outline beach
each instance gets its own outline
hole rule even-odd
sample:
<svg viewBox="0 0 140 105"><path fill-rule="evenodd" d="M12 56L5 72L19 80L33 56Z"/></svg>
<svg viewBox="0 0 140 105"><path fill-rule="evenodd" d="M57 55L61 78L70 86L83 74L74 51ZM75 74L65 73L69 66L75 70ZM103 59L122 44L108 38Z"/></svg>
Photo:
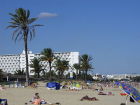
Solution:
<svg viewBox="0 0 140 105"><path fill-rule="evenodd" d="M8 100L8 105L24 105L24 103L28 103L28 105L34 105L29 102L31 100L35 93L39 93L41 98L45 100L46 102L50 103L54 103L58 102L62 104L60 105L120 105L120 103L125 103L126 97L127 96L122 96L119 94L123 92L118 88L114 88L110 87L111 88L105 88L104 92L111 92L115 95L114 96L110 95L111 96L105 95L98 95L98 92L92 89L83 89L78 91L74 91L66 89L56 90L48 90L45 86L45 84L40 84L38 88L33 88L29 87L25 88L8 88L7 86L6 90L4 90L0 91L0 98L3 98ZM90 101L86 100L80 101L80 99L87 95L90 97L95 97L99 100L97 101ZM131 103L128 97L128 105L139 105L139 103Z"/></svg>

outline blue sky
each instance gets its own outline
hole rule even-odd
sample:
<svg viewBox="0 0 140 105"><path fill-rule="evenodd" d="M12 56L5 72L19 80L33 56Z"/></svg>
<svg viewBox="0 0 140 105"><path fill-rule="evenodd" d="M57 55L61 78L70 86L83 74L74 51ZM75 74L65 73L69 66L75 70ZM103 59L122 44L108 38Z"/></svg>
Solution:
<svg viewBox="0 0 140 105"><path fill-rule="evenodd" d="M140 73L140 5L140 0L1 0L0 3L1 4L0 9L1 10L0 14L0 54L17 54L21 53L24 48L22 40L15 43L11 38L13 30L5 28L9 25L10 18L9 13L13 13L15 9L20 7L31 10L31 17L37 17L41 14L45 13L45 16L39 19L36 23L45 25L36 29L36 36L33 40L29 42L29 49L36 53L40 52L44 48L51 48L55 51L60 52L78 51L81 54L88 54L93 57L94 74L95 73L111 74L116 73Z"/></svg>

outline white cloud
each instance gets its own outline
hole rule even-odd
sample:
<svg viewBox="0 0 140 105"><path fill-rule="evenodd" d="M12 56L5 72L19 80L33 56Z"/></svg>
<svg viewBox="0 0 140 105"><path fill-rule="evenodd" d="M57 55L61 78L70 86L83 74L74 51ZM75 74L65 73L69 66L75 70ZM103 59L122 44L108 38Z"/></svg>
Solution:
<svg viewBox="0 0 140 105"><path fill-rule="evenodd" d="M41 18L53 17L58 16L56 13L53 13L44 12L40 13L38 17Z"/></svg>

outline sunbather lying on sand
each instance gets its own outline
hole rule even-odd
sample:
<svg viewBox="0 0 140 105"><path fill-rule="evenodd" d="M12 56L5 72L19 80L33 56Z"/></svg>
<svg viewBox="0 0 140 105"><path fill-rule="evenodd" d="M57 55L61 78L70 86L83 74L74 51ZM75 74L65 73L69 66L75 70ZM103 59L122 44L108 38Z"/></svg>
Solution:
<svg viewBox="0 0 140 105"><path fill-rule="evenodd" d="M50 105L61 105L58 101L57 103L47 104Z"/></svg>
<svg viewBox="0 0 140 105"><path fill-rule="evenodd" d="M109 96L113 95L111 96L115 95L111 92L106 93L102 92L99 92L98 95L111 95Z"/></svg>
<svg viewBox="0 0 140 105"><path fill-rule="evenodd" d="M97 101L99 100L95 97L90 97L86 95L87 96L85 96L80 99L81 101L85 100L92 101Z"/></svg>
<svg viewBox="0 0 140 105"><path fill-rule="evenodd" d="M107 95L107 94L103 92L99 92L98 95Z"/></svg>
<svg viewBox="0 0 140 105"><path fill-rule="evenodd" d="M113 96L115 95L111 92L108 92L107 95Z"/></svg>

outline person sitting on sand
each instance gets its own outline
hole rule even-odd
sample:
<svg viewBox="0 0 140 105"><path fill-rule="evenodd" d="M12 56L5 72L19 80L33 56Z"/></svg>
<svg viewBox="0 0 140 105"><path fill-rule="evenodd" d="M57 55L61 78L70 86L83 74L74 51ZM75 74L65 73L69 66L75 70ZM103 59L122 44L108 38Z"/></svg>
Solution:
<svg viewBox="0 0 140 105"><path fill-rule="evenodd" d="M32 99L31 102L33 102L38 96L39 98L39 93L35 93L35 95Z"/></svg>
<svg viewBox="0 0 140 105"><path fill-rule="evenodd" d="M99 91L103 91L104 90L102 86L101 85Z"/></svg>
<svg viewBox="0 0 140 105"><path fill-rule="evenodd" d="M32 104L37 105L41 105L41 100L39 96L37 96L36 98L35 96L34 102L33 100Z"/></svg>
<svg viewBox="0 0 140 105"><path fill-rule="evenodd" d="M35 95L30 102L32 102L32 104L38 105L42 104L46 104L47 102L44 100L40 98L39 93L35 93Z"/></svg>

